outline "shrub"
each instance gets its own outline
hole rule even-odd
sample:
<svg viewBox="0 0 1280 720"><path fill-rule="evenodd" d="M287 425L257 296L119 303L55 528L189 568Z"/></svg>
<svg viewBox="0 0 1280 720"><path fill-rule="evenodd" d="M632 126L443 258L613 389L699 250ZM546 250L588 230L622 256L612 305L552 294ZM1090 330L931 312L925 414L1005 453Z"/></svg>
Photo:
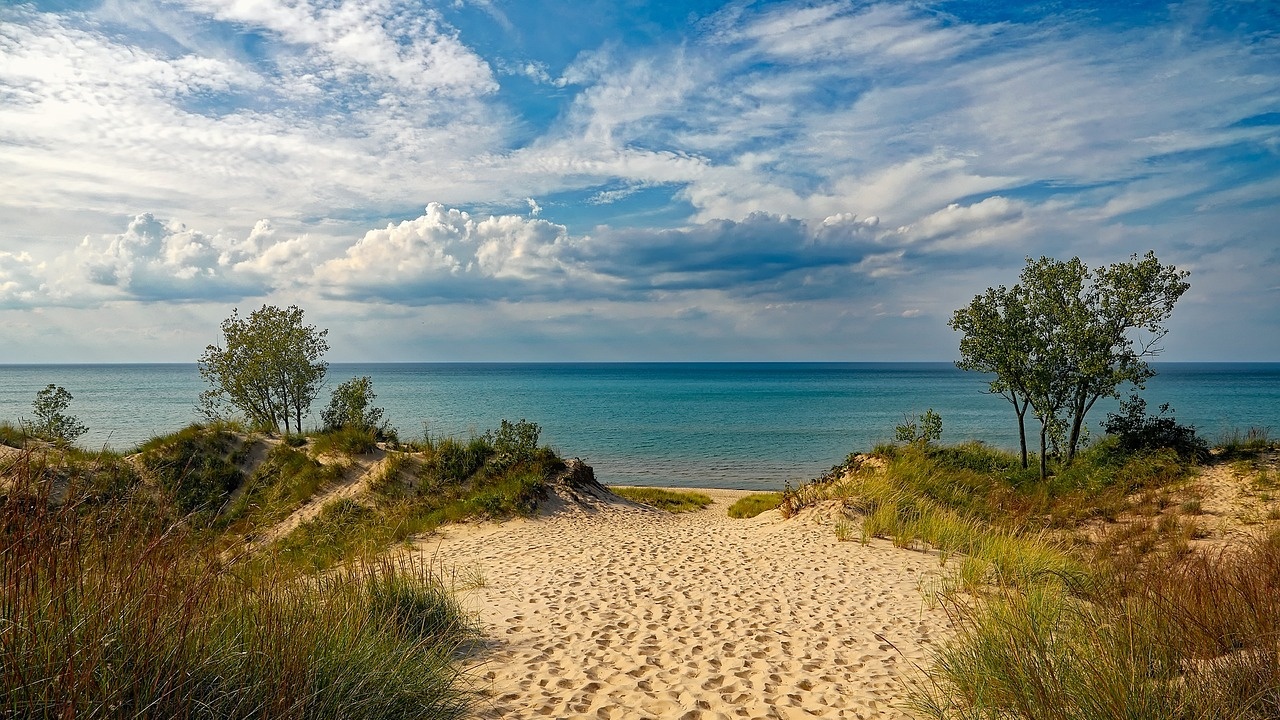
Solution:
<svg viewBox="0 0 1280 720"><path fill-rule="evenodd" d="M730 518L746 519L754 517L764 512L776 509L781 505L783 498L781 493L757 493L741 497L729 507L727 512Z"/></svg>
<svg viewBox="0 0 1280 720"><path fill-rule="evenodd" d="M497 431L489 431L484 437L493 452L491 462L499 471L513 465L531 460L537 451L541 429L539 425L522 419L514 424L503 418Z"/></svg>
<svg viewBox="0 0 1280 720"><path fill-rule="evenodd" d="M930 408L922 415L906 415L903 423L896 427L895 440L910 444L926 444L940 439L942 428L942 418Z"/></svg>
<svg viewBox="0 0 1280 720"><path fill-rule="evenodd" d="M340 384L333 392L328 406L321 414L326 430L334 430L352 428L373 432L380 435L387 431L387 427L383 419L384 409L370 406L377 395L372 390L372 381L370 377L365 376L358 378L353 378Z"/></svg>
<svg viewBox="0 0 1280 720"><path fill-rule="evenodd" d="M1102 426L1108 434L1117 436L1121 449L1130 452L1171 448L1185 461L1205 461L1209 456L1208 444L1197 436L1194 426L1181 425L1177 422L1167 402L1160 407L1159 415L1153 416L1146 415L1146 401L1138 395L1134 394L1120 404L1120 414L1109 413Z"/></svg>

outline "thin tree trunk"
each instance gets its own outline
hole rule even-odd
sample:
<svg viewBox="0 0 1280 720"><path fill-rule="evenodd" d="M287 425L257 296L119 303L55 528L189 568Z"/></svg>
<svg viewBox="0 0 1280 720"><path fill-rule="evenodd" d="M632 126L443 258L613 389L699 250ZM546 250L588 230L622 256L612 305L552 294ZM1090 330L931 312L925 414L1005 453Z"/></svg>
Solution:
<svg viewBox="0 0 1280 720"><path fill-rule="evenodd" d="M1025 428L1025 414L1029 404L1029 400L1025 402L1019 407L1015 400L1015 410L1017 414L1018 420L1021 462L1021 466L1024 470L1028 468L1028 456L1026 435Z"/></svg>
<svg viewBox="0 0 1280 720"><path fill-rule="evenodd" d="M1047 479L1047 435L1048 421L1042 418L1040 432L1040 453L1039 458L1040 478L1042 481Z"/></svg>

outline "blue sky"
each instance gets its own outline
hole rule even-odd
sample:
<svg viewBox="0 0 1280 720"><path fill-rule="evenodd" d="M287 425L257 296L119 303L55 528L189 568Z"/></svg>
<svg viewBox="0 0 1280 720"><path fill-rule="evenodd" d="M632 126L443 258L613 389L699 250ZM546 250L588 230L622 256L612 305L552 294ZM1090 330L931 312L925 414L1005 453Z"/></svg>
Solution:
<svg viewBox="0 0 1280 720"><path fill-rule="evenodd" d="M332 360L951 360L960 339L945 326L950 313L989 286L1014 282L1026 256L1046 255L1107 265L1147 251L1192 273L1166 342L1165 360L1280 360L1280 12L1273 3L717 2L422 0L69 0L3 5L0 16L0 362L194 362L232 308L297 304L330 333Z"/></svg>

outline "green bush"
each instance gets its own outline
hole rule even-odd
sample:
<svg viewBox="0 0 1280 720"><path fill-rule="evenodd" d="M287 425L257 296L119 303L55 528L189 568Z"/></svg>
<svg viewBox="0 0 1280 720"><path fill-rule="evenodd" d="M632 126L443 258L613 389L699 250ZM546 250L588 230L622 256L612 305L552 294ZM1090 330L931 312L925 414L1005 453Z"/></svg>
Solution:
<svg viewBox="0 0 1280 720"><path fill-rule="evenodd" d="M541 430L539 425L522 419L514 424L503 418L497 430L486 433L485 439L492 451L491 464L499 471L522 462L526 462L533 459L538 449L538 443Z"/></svg>
<svg viewBox="0 0 1280 720"><path fill-rule="evenodd" d="M1146 415L1146 401L1135 393L1126 401L1120 402L1120 413L1109 413L1103 425L1106 432L1117 437L1121 449L1128 452L1151 451L1170 449L1176 452L1183 461L1203 462L1209 458L1209 448L1207 442L1197 436L1194 426L1182 425L1178 423L1167 403L1161 406L1157 416Z"/></svg>
<svg viewBox="0 0 1280 720"><path fill-rule="evenodd" d="M382 408L372 407L372 403L376 396L372 388L372 381L369 376L353 378L341 384L333 391L329 404L321 415L326 430L353 429L368 431L380 436L388 429L383 419L384 412Z"/></svg>
<svg viewBox="0 0 1280 720"><path fill-rule="evenodd" d="M70 444L87 432L88 428L75 417L64 413L74 396L61 386L50 384L47 387L37 392L33 405L35 419L29 423L30 434L41 439L62 444Z"/></svg>

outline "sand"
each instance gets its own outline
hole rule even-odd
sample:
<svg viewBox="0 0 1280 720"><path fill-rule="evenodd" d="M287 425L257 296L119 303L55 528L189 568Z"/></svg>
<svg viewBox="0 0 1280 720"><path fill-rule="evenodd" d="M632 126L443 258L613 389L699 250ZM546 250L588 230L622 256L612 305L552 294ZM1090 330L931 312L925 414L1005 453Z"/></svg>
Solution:
<svg viewBox="0 0 1280 720"><path fill-rule="evenodd" d="M887 542L839 542L829 519L815 516L783 520L776 511L747 521L728 518L725 510L742 492L712 490L715 505L696 513L673 515L622 502L600 502L586 509L570 502L537 519L451 527L419 541L415 552L482 586L462 592L465 604L484 622L488 637L474 672L486 696L479 711L483 718L909 718L901 706L907 677L917 677L929 646L947 639L948 623L944 611L927 600L941 572L936 555L894 548Z"/></svg>

